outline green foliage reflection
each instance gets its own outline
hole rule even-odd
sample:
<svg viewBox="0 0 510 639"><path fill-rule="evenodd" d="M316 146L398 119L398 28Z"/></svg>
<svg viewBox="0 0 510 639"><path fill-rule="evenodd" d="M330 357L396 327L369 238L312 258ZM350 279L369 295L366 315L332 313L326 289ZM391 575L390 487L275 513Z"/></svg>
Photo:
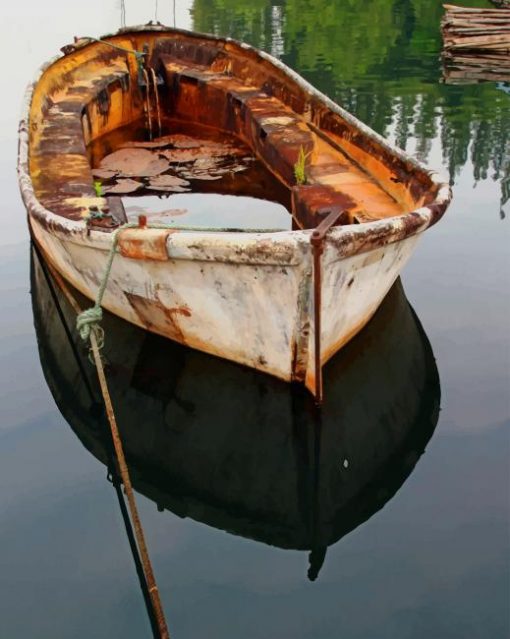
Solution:
<svg viewBox="0 0 510 639"><path fill-rule="evenodd" d="M428 160L434 139L440 140L444 164L453 184L456 176L469 159L472 163L475 180L491 177L502 182L502 201L508 199L510 164L510 98L506 87L489 84L454 86L441 84L441 36L439 27L443 4L437 0L288 0L195 0L193 12L195 30L231 36L251 43L276 55L311 81L314 85L382 134L391 136L398 145L415 153L423 160ZM491 6L483 0L463 0L464 5Z"/></svg>

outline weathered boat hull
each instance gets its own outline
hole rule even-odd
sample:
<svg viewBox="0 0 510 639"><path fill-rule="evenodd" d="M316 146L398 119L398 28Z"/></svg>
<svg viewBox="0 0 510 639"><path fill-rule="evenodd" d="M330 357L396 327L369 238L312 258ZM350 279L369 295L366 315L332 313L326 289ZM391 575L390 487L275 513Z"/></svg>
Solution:
<svg viewBox="0 0 510 639"><path fill-rule="evenodd" d="M301 244L289 242L288 249L280 257L271 240L261 239L261 243L269 243L269 247L258 257L236 259L236 252L245 237L230 237L232 251L206 252L216 237L216 232L204 250L194 249L199 255L183 255L189 248L170 241L168 261L141 261L119 256L115 258L103 302L106 309L132 323L189 346L260 370L286 381L304 381L311 392L315 391L315 361L312 259ZM325 363L369 321L412 253L419 236L413 237L343 259L336 255L335 248L328 243L321 259L324 276L321 305L322 324L321 337L321 364ZM60 239L35 222L31 224L34 236L50 263L88 298L94 298L106 266L108 251Z"/></svg>
<svg viewBox="0 0 510 639"><path fill-rule="evenodd" d="M146 25L106 37L117 46L140 48L145 40L156 41L161 35L187 46L218 45L229 59L226 66L239 59L240 71L262 83L267 74L272 93L294 110L319 142L326 136L354 165L361 164L375 176L371 189L380 180L394 202L399 202L409 213L376 219L377 208L361 221L352 215L347 225L333 226L315 246L311 228L269 233L223 233L138 229L122 230L119 236L120 253L115 259L103 302L105 308L133 323L197 349L261 370L284 380L302 382L319 397L321 366L368 322L410 256L421 232L440 219L450 200L450 188L436 175L390 144L269 55L233 41ZM25 112L20 125L19 180L34 239L57 270L86 296L93 300L103 275L113 235L86 225L79 213L106 202L90 193L85 197L75 197L71 180L74 170L85 176L82 190L91 188L87 181L85 144L141 116L143 103L124 90L137 72L131 61L102 44L89 42L70 47L69 55L42 68L40 76L27 92ZM98 74L108 60L114 79L91 98L94 83L85 72L76 89L89 96L72 131L83 128L83 140L60 158L49 138L42 156L29 152L44 138L48 113L66 124L81 107L72 101L52 103L51 95L58 99L62 76L98 49L91 69ZM54 184L63 165L70 181L63 195L75 213L66 217L46 207L55 200L43 177L46 162ZM251 124L244 133L272 171L259 135ZM280 176L291 193L296 209L302 206L301 194L316 187L293 185ZM41 193L46 193L45 207L34 192L34 178ZM262 120L273 127L275 117ZM326 216L327 206L316 210Z"/></svg>
<svg viewBox="0 0 510 639"><path fill-rule="evenodd" d="M390 500L414 468L436 426L439 414L440 392L438 372L428 339L397 281L368 326L324 367L325 400L321 411L316 410L311 397L300 388L160 339L107 314L104 325L111 338L104 346L109 369L109 386L135 488L162 508L229 532L279 547L312 550L310 576L315 579L327 547L361 524ZM100 396L94 370L78 340L72 349L38 262L34 260L32 272L33 310L42 368L58 408L86 448L104 464L110 465L108 430L101 413L93 409ZM66 322L72 329L73 310L54 282L55 293Z"/></svg>

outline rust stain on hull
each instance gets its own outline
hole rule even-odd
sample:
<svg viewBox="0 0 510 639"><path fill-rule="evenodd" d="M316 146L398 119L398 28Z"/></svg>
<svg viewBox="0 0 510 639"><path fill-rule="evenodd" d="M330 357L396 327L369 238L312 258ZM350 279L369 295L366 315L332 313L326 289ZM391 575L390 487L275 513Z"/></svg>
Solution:
<svg viewBox="0 0 510 639"><path fill-rule="evenodd" d="M176 231L161 229L123 229L119 231L118 245L121 255L132 259L143 260L152 260L167 261L169 258L167 248L167 242L168 236Z"/></svg>
<svg viewBox="0 0 510 639"><path fill-rule="evenodd" d="M183 333L176 319L175 315L189 317L190 313L186 307L180 308L167 308L158 300L150 300L145 297L131 293L125 293L126 297L140 320L141 324L150 330L158 329L158 332L164 332L165 336L181 343L185 344Z"/></svg>

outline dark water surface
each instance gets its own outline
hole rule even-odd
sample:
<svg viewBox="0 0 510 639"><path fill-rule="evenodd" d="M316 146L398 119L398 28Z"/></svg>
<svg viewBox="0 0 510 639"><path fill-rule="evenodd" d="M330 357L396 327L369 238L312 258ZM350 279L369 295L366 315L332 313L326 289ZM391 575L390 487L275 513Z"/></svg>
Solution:
<svg viewBox="0 0 510 639"><path fill-rule="evenodd" d="M107 323L110 376L154 565L173 637L333 639L506 639L510 633L509 329L510 99L507 86L493 84L454 86L441 83L439 23L442 3L428 0L199 0L177 3L177 25L239 37L272 52L382 134L450 176L455 198L443 221L425 234L414 256L372 323L326 370L327 405L320 425L304 397L292 395L286 385L164 342L110 317ZM3 225L0 241L0 585L0 638L149 638L150 629L114 490L107 479L108 444L95 407L94 382L89 393L59 322L46 280L30 253L25 218L14 175L18 106L24 85L38 65L76 35L96 35L120 26L118 2L67 6L53 0L2 9L8 25L3 49L5 92L1 106ZM126 2L128 24L153 19L153 7ZM160 7L160 19L171 23L171 7ZM69 324L72 315L61 300Z"/></svg>

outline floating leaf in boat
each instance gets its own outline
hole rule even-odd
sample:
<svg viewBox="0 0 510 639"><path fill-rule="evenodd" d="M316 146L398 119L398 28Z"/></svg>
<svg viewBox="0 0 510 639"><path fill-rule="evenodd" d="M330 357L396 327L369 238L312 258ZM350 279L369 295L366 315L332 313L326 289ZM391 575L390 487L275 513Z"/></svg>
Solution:
<svg viewBox="0 0 510 639"><path fill-rule="evenodd" d="M115 178L118 174L118 171L116 171L109 169L105 169L97 168L92 170L92 173L93 177L101 179L106 179L106 180Z"/></svg>
<svg viewBox="0 0 510 639"><path fill-rule="evenodd" d="M200 146L210 144L210 141L194 138L184 134L171 134L149 141L131 141L123 143L119 148L136 148L155 149L167 147L184 148L199 148Z"/></svg>
<svg viewBox="0 0 510 639"><path fill-rule="evenodd" d="M198 148L202 146L206 146L211 143L206 140L202 140L190 137L183 134L174 134L167 137L171 138L171 143L174 148L188 149L193 148Z"/></svg>
<svg viewBox="0 0 510 639"><path fill-rule="evenodd" d="M112 185L107 186L103 186L103 194L113 194L122 195L132 193L144 187L144 183L128 178L126 179L121 179L116 183Z"/></svg>
<svg viewBox="0 0 510 639"><path fill-rule="evenodd" d="M218 160L216 158L208 157L201 157L196 159L193 166L193 169L200 169L200 171L217 169L219 164Z"/></svg>
<svg viewBox="0 0 510 639"><path fill-rule="evenodd" d="M238 149L230 145L226 145L208 142L195 148L181 148L163 149L159 151L160 155L165 157L172 163L182 163L191 162L200 159L208 160L214 158L219 161L223 160L225 161L232 157L244 156L246 153L246 149Z"/></svg>
<svg viewBox="0 0 510 639"><path fill-rule="evenodd" d="M196 138L180 133L174 133L158 139L153 142L159 142L160 146L170 146L176 149L201 149L205 154L224 155L241 152L241 150L236 148L232 142L220 142L211 140Z"/></svg>
<svg viewBox="0 0 510 639"><path fill-rule="evenodd" d="M152 186L166 186L170 187L177 186L188 186L190 182L174 175L166 174L165 175L161 175L150 178L149 183Z"/></svg>
<svg viewBox="0 0 510 639"><path fill-rule="evenodd" d="M230 172L235 173L244 171L248 169L248 166L246 165L238 164L236 165L235 165L229 169Z"/></svg>
<svg viewBox="0 0 510 639"><path fill-rule="evenodd" d="M190 162L194 162L198 157L207 155L200 149L167 149L160 151L160 155L166 158L170 163L174 164L178 164Z"/></svg>
<svg viewBox="0 0 510 639"><path fill-rule="evenodd" d="M223 178L225 174L221 174L199 173L195 173L190 175L191 179L198 180L216 180L221 179Z"/></svg>
<svg viewBox="0 0 510 639"><path fill-rule="evenodd" d="M191 190L183 187L190 185L188 181L176 176L167 174L153 177L149 181L147 188L151 190L174 192L186 192Z"/></svg>
<svg viewBox="0 0 510 639"><path fill-rule="evenodd" d="M99 168L118 172L123 177L151 177L162 173L168 169L168 162L162 158L148 150L135 148L128 148L118 150L102 159Z"/></svg>

